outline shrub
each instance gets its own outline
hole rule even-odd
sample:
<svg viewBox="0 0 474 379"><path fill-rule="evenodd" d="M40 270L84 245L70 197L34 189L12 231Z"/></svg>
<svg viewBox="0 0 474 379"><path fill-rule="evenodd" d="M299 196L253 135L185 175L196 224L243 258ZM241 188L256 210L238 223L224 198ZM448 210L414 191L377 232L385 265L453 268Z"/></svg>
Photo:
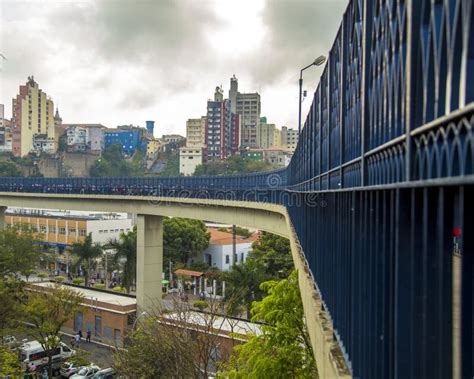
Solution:
<svg viewBox="0 0 474 379"><path fill-rule="evenodd" d="M122 287L116 286L118 287L114 287L113 290L114 292L123 293L126 291L124 287Z"/></svg>
<svg viewBox="0 0 474 379"><path fill-rule="evenodd" d="M208 307L208 303L206 301L202 300L198 300L193 303L193 306L201 311Z"/></svg>
<svg viewBox="0 0 474 379"><path fill-rule="evenodd" d="M103 289L105 288L105 284L101 283L99 283L94 286L99 289Z"/></svg>
<svg viewBox="0 0 474 379"><path fill-rule="evenodd" d="M67 279L63 276L56 276L55 278L54 276L54 281L58 283L61 283Z"/></svg>
<svg viewBox="0 0 474 379"><path fill-rule="evenodd" d="M83 285L84 283L84 279L82 278L75 278L71 281L75 284L78 285Z"/></svg>

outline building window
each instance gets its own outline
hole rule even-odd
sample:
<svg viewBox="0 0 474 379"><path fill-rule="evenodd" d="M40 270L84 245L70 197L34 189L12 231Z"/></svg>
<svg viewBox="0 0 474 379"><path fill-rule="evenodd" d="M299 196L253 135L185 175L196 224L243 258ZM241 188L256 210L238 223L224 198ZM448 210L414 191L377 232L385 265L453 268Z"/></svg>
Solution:
<svg viewBox="0 0 474 379"><path fill-rule="evenodd" d="M74 228L70 228L69 230L69 234L72 235L76 235L76 229Z"/></svg>
<svg viewBox="0 0 474 379"><path fill-rule="evenodd" d="M42 233L46 233L47 231L46 225L40 225L40 232Z"/></svg>
<svg viewBox="0 0 474 379"><path fill-rule="evenodd" d="M56 228L55 226L51 226L50 224L49 229L49 233L52 234L56 234Z"/></svg>
<svg viewBox="0 0 474 379"><path fill-rule="evenodd" d="M86 236L86 230L84 229L79 229L79 236Z"/></svg>
<svg viewBox="0 0 474 379"><path fill-rule="evenodd" d="M241 253L240 262L243 262L244 260L244 253Z"/></svg>
<svg viewBox="0 0 474 379"><path fill-rule="evenodd" d="M225 263L228 264L230 263L230 257L231 256L227 255L225 257Z"/></svg>
<svg viewBox="0 0 474 379"><path fill-rule="evenodd" d="M60 227L59 230L59 234L64 235L66 234L66 229L64 227Z"/></svg>
<svg viewBox="0 0 474 379"><path fill-rule="evenodd" d="M96 337L101 337L102 327L102 317L98 316L95 316L95 333L94 333Z"/></svg>

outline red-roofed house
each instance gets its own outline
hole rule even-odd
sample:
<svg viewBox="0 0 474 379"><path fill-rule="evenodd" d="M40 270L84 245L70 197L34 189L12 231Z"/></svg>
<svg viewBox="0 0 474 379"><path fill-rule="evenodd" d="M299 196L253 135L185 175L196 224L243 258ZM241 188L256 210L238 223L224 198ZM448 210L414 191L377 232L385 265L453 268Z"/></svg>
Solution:
<svg viewBox="0 0 474 379"><path fill-rule="evenodd" d="M230 269L234 262L239 263L245 261L253 243L259 238L259 233L255 232L247 238L236 235L236 256L233 258L233 238L232 233L217 230L216 228L208 228L208 230L211 234L210 245L202 254L200 259L210 265L218 268L222 271L227 271Z"/></svg>

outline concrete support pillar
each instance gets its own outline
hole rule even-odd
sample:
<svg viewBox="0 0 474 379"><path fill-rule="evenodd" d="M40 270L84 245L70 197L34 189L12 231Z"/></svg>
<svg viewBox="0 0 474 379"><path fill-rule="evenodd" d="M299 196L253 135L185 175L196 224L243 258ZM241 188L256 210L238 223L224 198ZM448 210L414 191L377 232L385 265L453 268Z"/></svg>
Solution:
<svg viewBox="0 0 474 379"><path fill-rule="evenodd" d="M0 206L0 230L5 228L5 213L8 207Z"/></svg>
<svg viewBox="0 0 474 379"><path fill-rule="evenodd" d="M137 303L137 314L143 312L153 312L161 308L162 302L162 288L163 252L163 227L162 216L137 215L137 291L136 295Z"/></svg>
<svg viewBox="0 0 474 379"><path fill-rule="evenodd" d="M222 297L226 298L225 297L225 281L223 281L222 284Z"/></svg>
<svg viewBox="0 0 474 379"><path fill-rule="evenodd" d="M196 296L197 290L197 280L195 276L193 279L194 288L193 291L194 296Z"/></svg>

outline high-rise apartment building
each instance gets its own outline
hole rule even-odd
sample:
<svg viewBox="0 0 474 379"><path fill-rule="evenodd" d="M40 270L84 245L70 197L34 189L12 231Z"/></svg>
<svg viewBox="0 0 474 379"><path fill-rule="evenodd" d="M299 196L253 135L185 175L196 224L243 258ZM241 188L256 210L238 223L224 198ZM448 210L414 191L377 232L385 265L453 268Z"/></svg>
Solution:
<svg viewBox="0 0 474 379"><path fill-rule="evenodd" d="M294 152L298 143L299 135L298 130L292 128L288 128L285 126L283 126L281 132L281 147L288 150L292 152Z"/></svg>
<svg viewBox="0 0 474 379"><path fill-rule="evenodd" d="M228 99L224 99L221 87L216 87L214 99L207 102L207 112L205 134L206 156L208 160L225 159L237 151L238 145L236 138L239 134L239 118L231 113L231 101Z"/></svg>
<svg viewBox="0 0 474 379"><path fill-rule="evenodd" d="M11 152L12 150L12 140L11 125L11 121L7 119L4 118L4 105L0 103L0 152Z"/></svg>
<svg viewBox="0 0 474 379"><path fill-rule="evenodd" d="M202 116L201 118L188 119L186 123L186 147L203 147L205 144L206 117L207 116Z"/></svg>
<svg viewBox="0 0 474 379"><path fill-rule="evenodd" d="M257 92L253 93L242 93L238 92L238 81L234 74L230 82L229 99L233 110L234 108L233 104L235 104L235 112L239 115L240 121L240 147L258 147L258 128L261 110L261 105L260 96Z"/></svg>
<svg viewBox="0 0 474 379"><path fill-rule="evenodd" d="M12 149L13 155L17 157L21 157L26 155L31 152L39 149L49 153L54 153L57 149L57 141L55 137L54 106L53 101L47 97L46 93L42 91L34 80L33 76L30 76L26 84L19 87L19 94L12 101L12 136L13 134Z"/></svg>
<svg viewBox="0 0 474 379"><path fill-rule="evenodd" d="M276 128L275 124L270 124L266 122L266 118L261 118L258 130L258 135L257 142L260 148L266 149L273 148L281 148L281 131Z"/></svg>

